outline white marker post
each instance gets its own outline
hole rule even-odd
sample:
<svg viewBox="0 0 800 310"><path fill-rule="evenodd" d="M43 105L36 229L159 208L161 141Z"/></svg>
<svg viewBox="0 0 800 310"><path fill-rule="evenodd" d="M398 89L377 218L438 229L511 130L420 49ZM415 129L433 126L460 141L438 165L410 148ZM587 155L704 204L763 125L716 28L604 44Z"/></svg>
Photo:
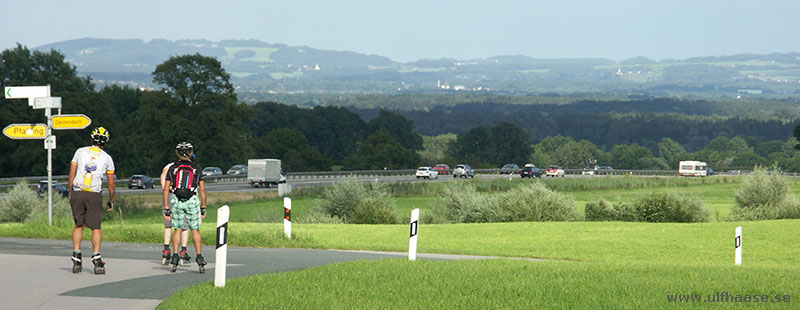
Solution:
<svg viewBox="0 0 800 310"><path fill-rule="evenodd" d="M409 254L409 260L413 261L416 260L417 252L417 240L419 217L419 209L417 208L412 210L410 224L410 231Z"/></svg>
<svg viewBox="0 0 800 310"><path fill-rule="evenodd" d="M743 227L739 226L735 228L735 265L741 265L742 263L742 228Z"/></svg>
<svg viewBox="0 0 800 310"><path fill-rule="evenodd" d="M216 252L215 265L215 282L214 280L215 287L224 287L226 280L227 249L228 233L228 225L230 213L229 206L225 205L217 210Z"/></svg>
<svg viewBox="0 0 800 310"><path fill-rule="evenodd" d="M287 237L287 238L291 239L291 198L288 197L284 197L284 231Z"/></svg>

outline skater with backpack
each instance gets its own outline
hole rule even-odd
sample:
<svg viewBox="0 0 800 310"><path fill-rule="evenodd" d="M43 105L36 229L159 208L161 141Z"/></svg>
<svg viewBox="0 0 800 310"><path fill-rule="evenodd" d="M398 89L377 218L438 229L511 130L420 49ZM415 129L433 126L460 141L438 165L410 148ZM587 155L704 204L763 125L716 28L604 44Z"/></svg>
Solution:
<svg viewBox="0 0 800 310"><path fill-rule="evenodd" d="M164 247L162 251L162 265L166 266L169 265L171 258L170 244L172 239L172 221L166 217L166 209L162 209L162 213L164 220ZM188 230L183 230L180 235L181 245L181 255L180 265L184 267L189 267L191 264L186 248L188 243ZM169 162L162 170L160 178L160 182L162 189L171 187L165 186L165 180L169 169L175 162ZM170 188L170 200L167 202L171 201L173 195Z"/></svg>
<svg viewBox="0 0 800 310"><path fill-rule="evenodd" d="M172 272L176 272L180 259L178 246L181 233L185 230L190 229L197 254L196 261L199 267L200 273L204 273L206 263L202 255L202 239L199 231L202 220L206 215L206 190L201 167L192 161L193 147L189 142L181 142L176 147L176 152L179 160L169 167L165 180L165 186L163 190L163 201L165 218L172 220L172 227L176 230L173 234L173 246L174 252L171 258ZM173 194L170 198L170 190Z"/></svg>
<svg viewBox="0 0 800 310"><path fill-rule="evenodd" d="M72 232L73 248L72 260L73 264L73 273L80 273L82 269L82 257L80 249L84 226L92 230L91 235L93 254L91 258L95 274L105 274L105 263L102 259L100 253L102 238L101 224L104 213L102 193L102 175L106 174L108 182L109 199L106 212L113 210L115 194L114 163L110 155L103 150L105 145L109 140L109 132L103 127L96 127L91 134L91 146L84 147L77 149L71 161L69 176L69 200L75 225Z"/></svg>

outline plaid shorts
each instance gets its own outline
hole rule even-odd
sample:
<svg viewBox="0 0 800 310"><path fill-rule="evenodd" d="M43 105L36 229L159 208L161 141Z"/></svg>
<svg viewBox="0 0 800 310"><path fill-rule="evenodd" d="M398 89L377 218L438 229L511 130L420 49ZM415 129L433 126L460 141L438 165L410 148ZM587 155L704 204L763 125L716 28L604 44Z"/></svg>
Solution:
<svg viewBox="0 0 800 310"><path fill-rule="evenodd" d="M199 230L201 225L200 199L196 195L185 201L181 201L173 195L171 199L172 221L172 227L176 229L184 229Z"/></svg>

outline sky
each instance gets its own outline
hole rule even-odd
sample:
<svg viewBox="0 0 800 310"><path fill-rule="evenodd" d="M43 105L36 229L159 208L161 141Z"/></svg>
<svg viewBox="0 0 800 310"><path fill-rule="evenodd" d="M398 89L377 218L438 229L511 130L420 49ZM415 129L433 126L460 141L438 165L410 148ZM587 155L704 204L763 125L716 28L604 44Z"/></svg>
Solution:
<svg viewBox="0 0 800 310"><path fill-rule="evenodd" d="M522 55L538 58L601 58L620 60L641 56L656 60L752 53L758 54L800 52L800 0L585 0L471 1L428 0L380 1L321 0L267 1L148 0L132 1L87 0L66 1L12 0L4 2L0 17L0 50L12 48L18 43L31 48L51 43L82 38L167 40L200 39L215 41L230 39L255 39L266 42L384 56L400 62L447 57L465 60L503 55Z"/></svg>

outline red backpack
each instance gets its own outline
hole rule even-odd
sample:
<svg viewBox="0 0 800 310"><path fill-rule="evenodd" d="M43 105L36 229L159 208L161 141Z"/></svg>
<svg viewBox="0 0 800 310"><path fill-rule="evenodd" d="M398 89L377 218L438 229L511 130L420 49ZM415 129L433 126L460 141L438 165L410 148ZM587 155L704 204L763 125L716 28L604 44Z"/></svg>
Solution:
<svg viewBox="0 0 800 310"><path fill-rule="evenodd" d="M185 201L194 196L196 188L196 178L198 177L196 174L196 169L189 164L183 163L175 163L176 167L173 169L174 181L171 186L176 197L181 201Z"/></svg>

